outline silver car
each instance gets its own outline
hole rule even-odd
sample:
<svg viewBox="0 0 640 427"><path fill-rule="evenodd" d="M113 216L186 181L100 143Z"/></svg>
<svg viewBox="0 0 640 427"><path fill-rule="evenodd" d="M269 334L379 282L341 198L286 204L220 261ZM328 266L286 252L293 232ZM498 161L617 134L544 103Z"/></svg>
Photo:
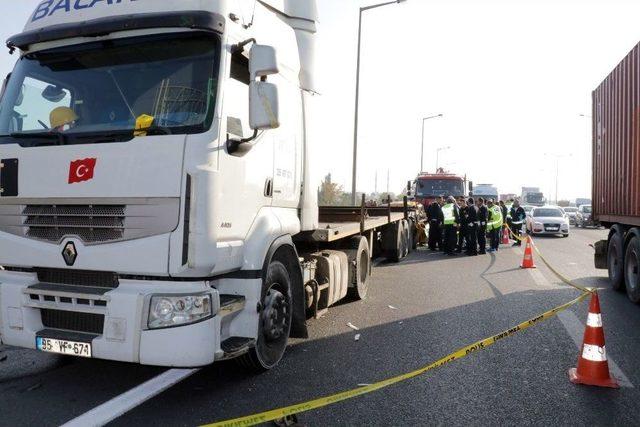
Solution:
<svg viewBox="0 0 640 427"><path fill-rule="evenodd" d="M578 211L578 207L564 207L566 208L562 208L569 218L570 225L571 224L576 224L576 215Z"/></svg>
<svg viewBox="0 0 640 427"><path fill-rule="evenodd" d="M545 206L543 207L535 207L527 217L527 231L532 235L561 235L564 237L569 237L569 219L562 209L554 206Z"/></svg>

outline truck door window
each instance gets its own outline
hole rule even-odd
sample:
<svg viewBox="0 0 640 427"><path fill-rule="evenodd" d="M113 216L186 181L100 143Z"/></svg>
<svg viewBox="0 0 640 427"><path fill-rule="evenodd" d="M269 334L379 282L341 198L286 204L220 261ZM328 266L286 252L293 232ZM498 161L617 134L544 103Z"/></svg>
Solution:
<svg viewBox="0 0 640 427"><path fill-rule="evenodd" d="M227 132L235 136L243 138L248 136L252 133L249 127L249 76L248 59L240 53L234 53L231 58L230 77L225 87L225 112L228 125Z"/></svg>

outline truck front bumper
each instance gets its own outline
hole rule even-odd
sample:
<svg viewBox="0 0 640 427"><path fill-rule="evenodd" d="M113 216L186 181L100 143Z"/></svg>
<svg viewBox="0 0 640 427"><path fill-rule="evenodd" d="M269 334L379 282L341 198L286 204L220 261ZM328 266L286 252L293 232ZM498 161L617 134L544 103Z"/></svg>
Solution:
<svg viewBox="0 0 640 427"><path fill-rule="evenodd" d="M216 360L225 358L222 343L233 319L243 311L245 305L242 296L232 300L231 304L221 307L221 299L214 282L188 282L120 280L117 288L102 292L93 288L82 289L78 287L54 286L40 284L36 274L0 271L0 338L3 343L12 346L35 349L37 336L45 333L47 337L65 339L70 333L90 338L93 358L171 367L192 367L209 365ZM161 329L148 329L147 324L150 302L152 295L188 295L206 293L211 296L212 315L192 324Z"/></svg>

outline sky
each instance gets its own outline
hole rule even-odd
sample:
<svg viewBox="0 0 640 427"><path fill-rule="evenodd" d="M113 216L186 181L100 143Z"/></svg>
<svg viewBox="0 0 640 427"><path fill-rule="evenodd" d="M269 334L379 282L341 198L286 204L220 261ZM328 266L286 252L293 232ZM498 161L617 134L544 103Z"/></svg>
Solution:
<svg viewBox="0 0 640 427"><path fill-rule="evenodd" d="M363 12L359 125L358 190L370 192L375 190L386 191L388 173L391 192L399 192L420 170L435 171L437 148L451 147L440 152L439 165L474 182L495 184L500 193L521 193L521 186L540 186L549 199L555 199L557 171L558 199L591 196L591 120L579 114L591 115L591 93L623 57L640 41L640 2L628 0L411 0ZM318 74L322 96L320 118L323 125L319 140L317 180L328 173L347 190L351 188L358 7L379 3L371 0L317 0L320 12ZM0 18L0 38L4 40L21 29L38 0L15 0ZM0 74L10 72L16 58L3 49L0 54ZM422 118L440 113L443 117L426 121L424 136L425 167L420 166Z"/></svg>

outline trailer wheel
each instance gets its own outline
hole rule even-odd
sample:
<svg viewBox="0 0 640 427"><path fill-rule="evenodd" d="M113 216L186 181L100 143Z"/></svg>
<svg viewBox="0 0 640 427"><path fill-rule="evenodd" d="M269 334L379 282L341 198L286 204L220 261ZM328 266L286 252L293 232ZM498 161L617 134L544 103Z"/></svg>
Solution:
<svg viewBox="0 0 640 427"><path fill-rule="evenodd" d="M247 370L258 373L269 370L276 366L283 356L286 350L292 322L292 303L291 278L285 266L279 261L272 261L268 266L266 278L263 282L259 318L258 335L256 346L250 349L249 352L238 358L238 362Z"/></svg>
<svg viewBox="0 0 640 427"><path fill-rule="evenodd" d="M607 263L608 275L612 288L619 291L623 289L625 280L624 267L624 253L621 233L615 232L609 241L607 253Z"/></svg>
<svg viewBox="0 0 640 427"><path fill-rule="evenodd" d="M368 241L364 236L354 236L349 240L348 245L349 249L344 250L348 257L349 263L349 283L348 294L350 298L357 300L362 300L366 298L368 290L368 286L371 269L371 259Z"/></svg>
<svg viewBox="0 0 640 427"><path fill-rule="evenodd" d="M627 247L625 255L624 273L627 294L630 300L635 303L640 303L640 239L635 235L630 241Z"/></svg>
<svg viewBox="0 0 640 427"><path fill-rule="evenodd" d="M402 244L401 249L402 247L402 258L406 257L409 253L411 249L411 243L410 238L409 225L407 220L401 220L402 234L402 241L401 239Z"/></svg>
<svg viewBox="0 0 640 427"><path fill-rule="evenodd" d="M402 248L403 234L403 228L400 222L394 222L396 223L389 224L384 228L383 235L383 241L384 255L390 262L399 262L403 257L404 252Z"/></svg>

